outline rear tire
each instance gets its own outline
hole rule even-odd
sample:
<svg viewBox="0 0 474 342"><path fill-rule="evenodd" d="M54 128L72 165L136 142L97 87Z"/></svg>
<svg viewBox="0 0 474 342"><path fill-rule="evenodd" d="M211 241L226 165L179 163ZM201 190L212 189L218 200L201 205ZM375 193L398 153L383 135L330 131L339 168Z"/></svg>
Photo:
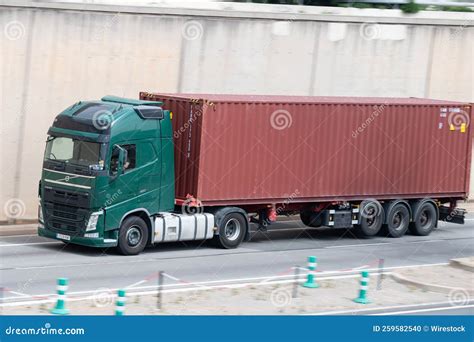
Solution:
<svg viewBox="0 0 474 342"><path fill-rule="evenodd" d="M388 236L396 238L403 236L409 228L410 218L410 213L408 209L404 204L398 203L392 207L387 215L387 219L386 230Z"/></svg>
<svg viewBox="0 0 474 342"><path fill-rule="evenodd" d="M437 217L437 211L433 203L429 202L425 202L418 208L415 214L413 221L410 225L409 229L412 234L420 236L424 236L429 235L436 225Z"/></svg>
<svg viewBox="0 0 474 342"><path fill-rule="evenodd" d="M117 248L120 253L124 255L137 255L143 251L148 241L148 228L144 220L139 217L135 216L131 216L124 220L120 228L119 235L118 244Z"/></svg>
<svg viewBox="0 0 474 342"><path fill-rule="evenodd" d="M382 226L384 215L384 211L382 206L376 201L363 201L360 206L360 223L354 226L356 232L358 236L365 238L371 237L376 235L380 230Z"/></svg>
<svg viewBox="0 0 474 342"><path fill-rule="evenodd" d="M247 225L246 220L243 215L239 213L232 212L225 215L219 223L217 228L219 234L214 236L212 240L215 245L222 248L227 249L231 249L236 248L240 245L244 238L246 233Z"/></svg>

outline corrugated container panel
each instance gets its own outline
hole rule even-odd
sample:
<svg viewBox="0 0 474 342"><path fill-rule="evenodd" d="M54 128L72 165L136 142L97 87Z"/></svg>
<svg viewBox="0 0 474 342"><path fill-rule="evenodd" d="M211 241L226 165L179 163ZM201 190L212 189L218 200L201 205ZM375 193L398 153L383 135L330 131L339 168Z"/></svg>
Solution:
<svg viewBox="0 0 474 342"><path fill-rule="evenodd" d="M197 94L157 94L141 93L141 98L163 100L165 108L172 110L176 147L176 193L178 198L184 198L189 193L209 205L228 204L271 203L290 199L295 202L369 198L466 197L468 191L471 144L471 130L460 131L460 120L469 124L472 115L470 104L426 99L417 99L262 96ZM455 126L455 130L450 130L451 121ZM202 107L202 114L195 118Z"/></svg>

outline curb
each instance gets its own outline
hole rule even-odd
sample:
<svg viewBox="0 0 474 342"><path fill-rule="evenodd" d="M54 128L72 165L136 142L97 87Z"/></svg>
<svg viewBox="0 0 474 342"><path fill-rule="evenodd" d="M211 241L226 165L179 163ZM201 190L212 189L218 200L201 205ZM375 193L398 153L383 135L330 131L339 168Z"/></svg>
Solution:
<svg viewBox="0 0 474 342"><path fill-rule="evenodd" d="M452 293L452 291L460 290L465 292L469 294L469 296L474 296L474 289L469 289L457 287L452 287L432 284L419 281L409 278L398 273L395 272L390 275L392 279L402 284L415 286L421 289L428 291L441 293L448 294Z"/></svg>
<svg viewBox="0 0 474 342"><path fill-rule="evenodd" d="M29 234L33 235L37 234L37 230L38 226L37 224L28 224L26 225L10 225L0 226L0 237L5 236L14 236L18 235Z"/></svg>
<svg viewBox="0 0 474 342"><path fill-rule="evenodd" d="M474 272L474 264L471 262L466 262L465 259L453 259L451 260L450 261L450 266L465 270L466 271L470 272Z"/></svg>

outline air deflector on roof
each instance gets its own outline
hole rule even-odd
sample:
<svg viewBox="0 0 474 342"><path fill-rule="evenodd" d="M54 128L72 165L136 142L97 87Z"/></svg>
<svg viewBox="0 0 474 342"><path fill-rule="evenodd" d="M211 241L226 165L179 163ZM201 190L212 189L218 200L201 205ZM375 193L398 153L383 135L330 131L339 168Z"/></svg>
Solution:
<svg viewBox="0 0 474 342"><path fill-rule="evenodd" d="M133 107L137 114L144 119L157 119L159 120L164 118L164 113L162 108L161 107L145 105L140 105L142 106L135 106Z"/></svg>

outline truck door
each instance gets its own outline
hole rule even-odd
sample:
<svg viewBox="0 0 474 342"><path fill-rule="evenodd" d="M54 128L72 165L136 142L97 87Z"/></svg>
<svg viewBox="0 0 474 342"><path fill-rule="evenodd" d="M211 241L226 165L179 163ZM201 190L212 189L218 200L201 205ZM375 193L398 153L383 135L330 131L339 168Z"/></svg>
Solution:
<svg viewBox="0 0 474 342"><path fill-rule="evenodd" d="M109 206L119 203L128 199L132 199L138 195L138 186L140 181L137 173L138 169L136 164L137 156L137 151L136 144L130 143L126 143L119 146L127 151L127 159L125 160L123 169L124 171L121 175L117 175L118 155L118 148L114 147L112 151L110 167L111 178L108 191L106 196L106 200L113 199L112 203L105 203Z"/></svg>

